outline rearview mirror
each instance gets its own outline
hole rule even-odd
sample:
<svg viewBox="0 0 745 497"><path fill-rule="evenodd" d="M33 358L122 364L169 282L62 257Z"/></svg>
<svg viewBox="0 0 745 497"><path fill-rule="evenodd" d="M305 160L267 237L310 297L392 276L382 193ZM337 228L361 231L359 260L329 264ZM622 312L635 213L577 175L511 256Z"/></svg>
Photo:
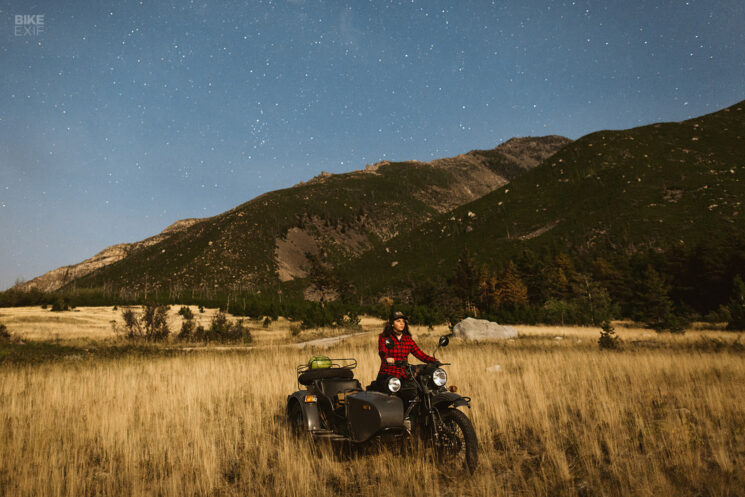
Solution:
<svg viewBox="0 0 745 497"><path fill-rule="evenodd" d="M439 338L438 347L446 347L449 343L449 336L445 335L446 336L442 336Z"/></svg>
<svg viewBox="0 0 745 497"><path fill-rule="evenodd" d="M395 345L392 339L391 338L387 338L385 341L385 345L387 349L391 350L395 348Z"/></svg>

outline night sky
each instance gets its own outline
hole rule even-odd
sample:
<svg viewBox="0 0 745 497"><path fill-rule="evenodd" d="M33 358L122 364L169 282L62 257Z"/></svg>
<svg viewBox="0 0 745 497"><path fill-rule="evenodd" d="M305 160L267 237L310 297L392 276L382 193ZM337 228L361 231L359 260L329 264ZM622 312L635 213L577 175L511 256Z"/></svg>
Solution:
<svg viewBox="0 0 745 497"><path fill-rule="evenodd" d="M513 136L560 134L574 139L595 130L628 128L657 121L676 121L718 110L745 98L745 3L741 0L701 1L445 1L369 2L266 1L262 2L68 1L33 2L14 0L0 2L0 287L9 288L17 278L30 279L56 267L81 261L112 244L139 240L155 234L178 219L216 215L269 190L288 187L323 171L346 172L380 160L427 160L495 146Z"/></svg>

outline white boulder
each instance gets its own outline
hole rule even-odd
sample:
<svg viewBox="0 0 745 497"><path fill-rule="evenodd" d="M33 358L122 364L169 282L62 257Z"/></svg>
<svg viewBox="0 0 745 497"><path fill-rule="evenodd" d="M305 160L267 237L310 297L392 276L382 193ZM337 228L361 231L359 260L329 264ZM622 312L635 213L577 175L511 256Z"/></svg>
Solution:
<svg viewBox="0 0 745 497"><path fill-rule="evenodd" d="M492 321L471 318L469 317L456 324L453 328L453 336L469 340L509 339L518 337L517 329L511 326L500 325Z"/></svg>

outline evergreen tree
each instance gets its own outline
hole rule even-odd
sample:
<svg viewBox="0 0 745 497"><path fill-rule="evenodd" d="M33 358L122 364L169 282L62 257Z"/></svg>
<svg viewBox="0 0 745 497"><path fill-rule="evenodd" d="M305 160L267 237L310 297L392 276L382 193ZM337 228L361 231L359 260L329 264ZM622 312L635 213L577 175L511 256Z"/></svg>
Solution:
<svg viewBox="0 0 745 497"><path fill-rule="evenodd" d="M620 343L620 339L616 334L614 328L609 321L604 321L601 326L600 337L598 341L598 344L601 349L615 349L619 348Z"/></svg>
<svg viewBox="0 0 745 497"><path fill-rule="evenodd" d="M497 290L499 298L499 306L512 309L528 305L528 292L514 263L511 260L506 270L497 281Z"/></svg>
<svg viewBox="0 0 745 497"><path fill-rule="evenodd" d="M473 312L478 293L479 279L479 274L471 257L466 249L458 261L451 279L451 284L453 291L460 301L463 309L467 312Z"/></svg>
<svg viewBox="0 0 745 497"><path fill-rule="evenodd" d="M554 258L552 263L544 269L544 291L543 300L555 299L560 300L569 300L572 295L572 286L578 279L578 275L569 256L565 254L560 254Z"/></svg>
<svg viewBox="0 0 745 497"><path fill-rule="evenodd" d="M637 294L637 310L636 318L644 323L649 327L659 331L666 329L671 317L673 304L669 296L669 292L670 288L661 275L650 266L647 266L644 276Z"/></svg>
<svg viewBox="0 0 745 497"><path fill-rule="evenodd" d="M337 287L337 283L331 270L322 262L318 256L309 252L305 253L308 263L308 276L311 282L320 295L320 303L323 308L328 296L332 295Z"/></svg>
<svg viewBox="0 0 745 497"><path fill-rule="evenodd" d="M486 267L482 267L479 277L478 291L478 305L480 310L484 312L489 312L492 308L500 306L499 295L497 289L497 279L496 275L490 272Z"/></svg>
<svg viewBox="0 0 745 497"><path fill-rule="evenodd" d="M738 330L745 331L745 283L739 275L736 275L733 281L733 292L727 307L731 318L727 326L727 330Z"/></svg>

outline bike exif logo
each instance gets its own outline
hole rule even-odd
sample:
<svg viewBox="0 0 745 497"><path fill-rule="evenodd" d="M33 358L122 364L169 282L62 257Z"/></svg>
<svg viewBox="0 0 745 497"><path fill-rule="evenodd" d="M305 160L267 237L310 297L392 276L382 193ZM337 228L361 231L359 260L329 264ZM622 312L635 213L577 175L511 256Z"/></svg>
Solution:
<svg viewBox="0 0 745 497"><path fill-rule="evenodd" d="M36 36L43 32L45 27L45 14L37 14L35 15L15 15L14 18L15 22L14 31L15 36Z"/></svg>

